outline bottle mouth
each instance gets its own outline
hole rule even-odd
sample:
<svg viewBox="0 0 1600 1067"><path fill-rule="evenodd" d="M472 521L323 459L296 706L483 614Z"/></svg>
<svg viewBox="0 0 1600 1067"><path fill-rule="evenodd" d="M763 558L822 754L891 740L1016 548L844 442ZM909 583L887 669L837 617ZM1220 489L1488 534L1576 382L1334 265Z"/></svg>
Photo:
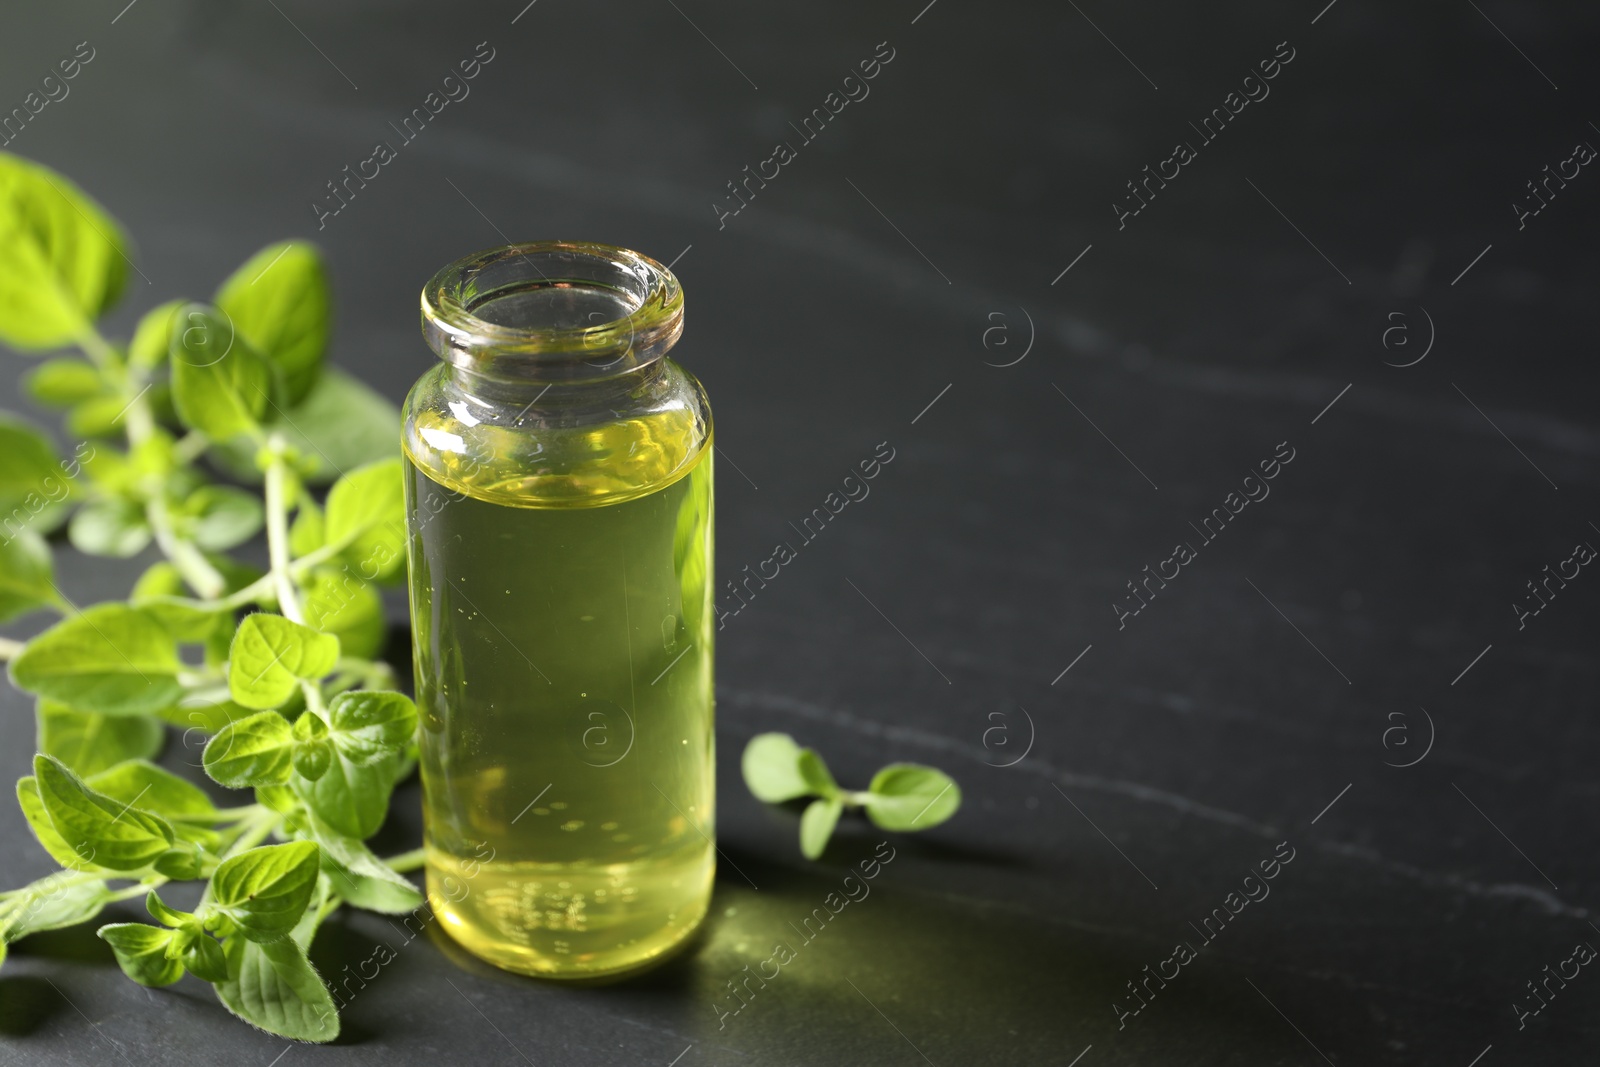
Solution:
<svg viewBox="0 0 1600 1067"><path fill-rule="evenodd" d="M663 357L682 333L683 293L675 276L657 261L620 247L592 243L544 241L506 246L472 254L441 269L421 293L422 332L430 347L449 364L484 376L511 381L571 381L609 377L641 368Z"/></svg>

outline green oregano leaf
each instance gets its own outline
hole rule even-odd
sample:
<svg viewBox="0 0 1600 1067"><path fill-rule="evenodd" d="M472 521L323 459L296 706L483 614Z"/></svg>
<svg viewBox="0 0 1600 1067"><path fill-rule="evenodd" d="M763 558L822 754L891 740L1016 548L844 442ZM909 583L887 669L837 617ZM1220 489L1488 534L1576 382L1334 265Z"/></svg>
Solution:
<svg viewBox="0 0 1600 1067"><path fill-rule="evenodd" d="M831 774L820 756L814 749L806 748L801 750L798 761L798 770L810 793L827 798L838 797L841 793Z"/></svg>
<svg viewBox="0 0 1600 1067"><path fill-rule="evenodd" d="M222 944L204 932L196 930L186 932L184 947L181 958L185 969L203 980L214 983L225 982L228 978L228 966Z"/></svg>
<svg viewBox="0 0 1600 1067"><path fill-rule="evenodd" d="M381 597L372 584L356 577L347 565L342 571L330 567L316 569L304 582L305 594L302 605L306 624L322 632L333 634L339 638L343 656L358 658L375 658L387 640L388 630Z"/></svg>
<svg viewBox="0 0 1600 1067"><path fill-rule="evenodd" d="M261 709L275 708L283 704L298 687L299 679L315 680L330 672L339 656L339 643L336 637L318 632L281 616L268 613L255 613L245 617L230 647L228 680L231 697L242 706Z"/></svg>
<svg viewBox="0 0 1600 1067"><path fill-rule="evenodd" d="M168 958L167 951L178 932L140 923L121 923L102 926L96 934L110 945L123 972L136 983L150 987L163 987L175 982L183 975L183 965L179 960Z"/></svg>
<svg viewBox="0 0 1600 1067"><path fill-rule="evenodd" d="M205 486L190 495L183 504L182 514L189 519L190 535L201 548L211 550L224 550L243 543L256 535L264 525L264 511L260 499L255 495L236 488L221 486Z"/></svg>
<svg viewBox="0 0 1600 1067"><path fill-rule="evenodd" d="M53 348L76 339L120 296L128 273L127 242L119 226L90 198L60 174L7 153L0 153L0 339L21 350Z"/></svg>
<svg viewBox="0 0 1600 1067"><path fill-rule="evenodd" d="M313 499L306 495L301 500L289 530L289 548L293 557L298 558L309 554L322 546L325 542L325 529L323 512Z"/></svg>
<svg viewBox="0 0 1600 1067"><path fill-rule="evenodd" d="M117 496L88 501L74 513L68 527L69 538L75 548L90 555L126 558L136 555L149 545L153 534L146 523L144 509L132 501Z"/></svg>
<svg viewBox="0 0 1600 1067"><path fill-rule="evenodd" d="M63 472L54 447L48 437L31 424L13 415L0 413L0 507L9 512L18 505L24 505L26 509L22 515L11 515L12 520L25 520L30 513L36 514L58 494L52 492L61 484L71 485L60 477Z"/></svg>
<svg viewBox="0 0 1600 1067"><path fill-rule="evenodd" d="M183 691L176 677L182 668L173 637L158 620L146 612L117 603L107 603L84 609L31 639L9 666L11 680L17 687L66 704L80 710L111 714L145 714L172 705Z"/></svg>
<svg viewBox="0 0 1600 1067"><path fill-rule="evenodd" d="M348 472L335 483L326 500L325 535L327 543L345 546L343 556L364 580L375 580L396 572L404 563L404 496L402 467L398 458L369 464Z"/></svg>
<svg viewBox="0 0 1600 1067"><path fill-rule="evenodd" d="M62 871L46 877L20 890L4 894L0 907L0 957L3 957L3 945L35 933L72 926L96 917L113 896L104 880L76 882L77 873Z"/></svg>
<svg viewBox="0 0 1600 1067"><path fill-rule="evenodd" d="M842 801L835 798L813 800L804 811L801 822L801 846L803 855L809 859L815 860L821 857L843 811Z"/></svg>
<svg viewBox="0 0 1600 1067"><path fill-rule="evenodd" d="M296 794L328 825L340 833L363 840L375 833L382 825L386 817L398 759L394 756L369 763L354 762L335 747L328 768L313 782L297 776L291 782Z"/></svg>
<svg viewBox="0 0 1600 1067"><path fill-rule="evenodd" d="M325 367L308 395L296 406L285 409L273 429L298 456L298 466L309 484L328 485L342 474L378 460L399 455L399 436L395 430L400 421L400 412L392 402L357 379L332 367ZM236 442L212 449L210 457L235 479L253 484L261 482L261 473L255 464L255 450ZM295 555L304 555L306 550L294 548Z"/></svg>
<svg viewBox="0 0 1600 1067"><path fill-rule="evenodd" d="M308 812L306 831L323 849L322 872L328 876L332 890L354 906L387 914L405 914L423 905L424 897L407 879L384 863L360 840L338 832L324 822L313 812Z"/></svg>
<svg viewBox="0 0 1600 1067"><path fill-rule="evenodd" d="M177 596L134 597L133 604L157 619L175 639L182 643L203 643L225 625L231 637L233 617L231 612L213 602Z"/></svg>
<svg viewBox="0 0 1600 1067"><path fill-rule="evenodd" d="M167 927L180 928L197 923L196 917L191 913L171 908L163 901L155 889L151 889L146 898L146 908L151 917Z"/></svg>
<svg viewBox="0 0 1600 1067"><path fill-rule="evenodd" d="M131 365L145 369L153 369L167 360L174 326L180 321L178 313L185 306L182 300L173 300L157 306L144 314L139 320L128 349L128 360Z"/></svg>
<svg viewBox="0 0 1600 1067"><path fill-rule="evenodd" d="M54 586L52 556L46 543L31 530L24 528L11 535L0 533L0 621L8 620L36 609L58 604L60 598Z"/></svg>
<svg viewBox="0 0 1600 1067"><path fill-rule="evenodd" d="M143 601L162 596L181 597L186 593L186 586L181 573L176 566L164 559L153 564L144 571L136 581L129 595L129 601L139 607Z"/></svg>
<svg viewBox="0 0 1600 1067"><path fill-rule="evenodd" d="M37 708L37 750L56 757L80 776L88 777L125 760L150 758L158 754L165 739L161 722L145 716L110 716L89 712L80 712L54 701L41 698Z"/></svg>
<svg viewBox="0 0 1600 1067"><path fill-rule="evenodd" d="M196 690L187 696L180 705L159 713L161 720L185 730L187 748L196 746L231 723L249 717L255 713L226 698L224 689ZM209 735L205 739L197 738L199 734Z"/></svg>
<svg viewBox="0 0 1600 1067"><path fill-rule="evenodd" d="M926 829L947 820L961 804L960 789L949 776L935 768L909 763L887 765L875 775L864 798L868 818L878 827L889 830L915 830Z"/></svg>
<svg viewBox="0 0 1600 1067"><path fill-rule="evenodd" d="M327 484L344 472L399 454L399 435L394 431L401 418L398 408L386 397L358 379L333 367L326 367L305 399L289 413L292 420L284 436L312 468L307 476L314 484Z"/></svg>
<svg viewBox="0 0 1600 1067"><path fill-rule="evenodd" d="M342 757L355 764L370 764L401 752L414 737L418 720L416 707L410 699L398 692L374 690L361 690L338 694L330 704L328 725L332 742Z"/></svg>
<svg viewBox="0 0 1600 1067"><path fill-rule="evenodd" d="M325 774L330 766L335 753L331 744L324 740L296 743L292 755L292 762L295 773L307 781L314 782Z"/></svg>
<svg viewBox="0 0 1600 1067"><path fill-rule="evenodd" d="M200 877L205 865L199 847L188 840L184 840L175 844L174 848L158 857L152 865L156 872L173 881L186 881ZM193 831L181 824L175 830L180 838L187 838L195 836Z"/></svg>
<svg viewBox="0 0 1600 1067"><path fill-rule="evenodd" d="M756 798L767 803L778 803L813 794L815 790L802 773L800 763L803 750L789 735L780 733L765 733L756 736L746 745L741 762L741 769L747 786Z"/></svg>
<svg viewBox="0 0 1600 1067"><path fill-rule="evenodd" d="M57 358L44 361L26 376L25 383L29 394L42 405L53 407L65 407L98 395L109 388L100 372L93 364L74 358Z"/></svg>
<svg viewBox="0 0 1600 1067"><path fill-rule="evenodd" d="M288 936L275 941L257 942L236 935L223 941L228 963L229 981L216 984L217 995L227 1009L250 1024L283 1037L310 1042L326 1042L338 1037L340 1025L337 1009L326 987L308 960L304 948Z"/></svg>
<svg viewBox="0 0 1600 1067"><path fill-rule="evenodd" d="M19 807L39 843L52 858L63 867L75 871L95 871L105 869L92 862L92 850L85 849L82 854L67 844L50 819L40 795L36 779L31 775L18 780L16 790Z"/></svg>
<svg viewBox="0 0 1600 1067"><path fill-rule="evenodd" d="M304 913L316 886L321 852L315 842L297 841L285 844L259 847L234 855L221 863L211 878L211 905L233 920L242 935L253 940L264 941L286 936L294 927Z"/></svg>
<svg viewBox="0 0 1600 1067"><path fill-rule="evenodd" d="M202 819L217 816L217 810L208 795L196 785L144 759L131 759L86 778L86 784L109 798L165 817Z"/></svg>
<svg viewBox="0 0 1600 1067"><path fill-rule="evenodd" d="M76 438L114 437L122 431L121 418L126 412L127 400L112 392L78 402L70 410L65 421L66 430Z"/></svg>
<svg viewBox="0 0 1600 1067"><path fill-rule="evenodd" d="M289 722L276 711L266 711L230 722L215 734L206 746L203 757L204 769L211 778L225 786L239 788L283 785L289 781L294 743Z"/></svg>
<svg viewBox="0 0 1600 1067"><path fill-rule="evenodd" d="M287 815L299 813L303 810L298 798L288 785L263 785L254 788L255 801L278 813Z"/></svg>
<svg viewBox="0 0 1600 1067"><path fill-rule="evenodd" d="M230 317L237 331L251 346L280 369L285 383L288 405L298 403L315 383L329 339L331 320L331 297L319 250L304 241L288 241L267 246L250 258L221 285L214 300L218 309Z"/></svg>
<svg viewBox="0 0 1600 1067"><path fill-rule="evenodd" d="M34 778L45 813L62 842L86 861L106 870L127 871L143 869L170 849L175 839L173 828L165 819L95 791L53 757L41 754L34 757Z"/></svg>
<svg viewBox="0 0 1600 1067"><path fill-rule="evenodd" d="M292 758L295 773L307 781L315 781L327 771L334 754L332 744L327 740L328 730L326 723L317 713L307 710L294 722L291 732L295 742Z"/></svg>
<svg viewBox="0 0 1600 1067"><path fill-rule="evenodd" d="M193 304L182 307L172 328L169 348L174 406L183 425L218 441L257 431L273 388L268 364L238 334L227 316L203 305Z"/></svg>
<svg viewBox="0 0 1600 1067"><path fill-rule="evenodd" d="M291 733L296 742L311 742L326 738L328 734L328 725L317 712L306 711L292 725Z"/></svg>

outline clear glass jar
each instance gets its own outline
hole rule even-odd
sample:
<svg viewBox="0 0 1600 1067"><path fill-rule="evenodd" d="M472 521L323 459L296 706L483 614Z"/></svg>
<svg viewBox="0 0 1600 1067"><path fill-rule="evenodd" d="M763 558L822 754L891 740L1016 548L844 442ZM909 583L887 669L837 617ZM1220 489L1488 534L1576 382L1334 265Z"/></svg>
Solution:
<svg viewBox="0 0 1600 1067"><path fill-rule="evenodd" d="M512 971L554 977L593 977L649 966L685 940L707 912L714 868L713 826L712 423L706 395L697 380L665 355L682 333L683 297L675 276L653 260L611 245L541 242L496 249L462 259L438 272L422 293L422 332L443 361L417 381L406 402L404 428L411 598L430 903L450 935L477 956Z"/></svg>

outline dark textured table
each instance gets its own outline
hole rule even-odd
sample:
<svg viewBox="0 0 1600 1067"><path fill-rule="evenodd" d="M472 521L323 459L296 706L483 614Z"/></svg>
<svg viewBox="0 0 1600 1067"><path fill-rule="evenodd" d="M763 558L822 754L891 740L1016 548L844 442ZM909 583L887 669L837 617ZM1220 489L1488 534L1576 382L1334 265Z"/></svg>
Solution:
<svg viewBox="0 0 1600 1067"><path fill-rule="evenodd" d="M7 12L0 103L8 109L81 40L96 58L8 147L68 173L129 226L143 270L112 327L170 295L198 296L263 243L308 235L330 256L340 312L334 358L397 401L433 358L417 336L416 292L438 265L504 239L568 237L623 244L673 262L688 292L688 331L676 354L706 382L719 421L719 578L762 560L883 441L895 458L719 635L720 870L712 919L690 953L642 979L593 989L535 983L479 966L431 931L410 941L380 916L347 913L327 924L312 957L330 974L388 944L396 956L350 1003L337 1045L292 1047L232 1019L198 981L150 992L128 983L90 927L25 940L0 971L0 1060L22 1064L131 1063L939 1064L1581 1064L1600 1057L1600 972L1549 980L1595 928L1598 578L1580 570L1536 616L1529 587L1599 536L1594 356L1598 177L1573 161L1578 143L1600 144L1591 73L1600 13L1576 5L1323 3L977 5L961 0L783 8L681 0L635 4L345 5L110 0ZM848 821L820 863L798 856L795 813L757 804L739 782L736 756L750 735L775 728L818 746L849 785L892 758L937 763L959 779L967 802L954 820L921 836L888 835L893 861L740 1010L728 990L887 837ZM494 54L470 88L406 141L396 128L481 41ZM146 560L64 563L66 590L84 602L121 593ZM13 804L0 805L9 885L50 869ZM27 772L31 705L9 689L0 700L5 774ZM335 213L327 186L382 141L396 156ZM390 851L414 845L419 823L413 782L382 838ZM24 407L13 383L25 360L5 358L6 407ZM165 763L194 761L173 738ZM870 82L844 80L876 57Z"/></svg>

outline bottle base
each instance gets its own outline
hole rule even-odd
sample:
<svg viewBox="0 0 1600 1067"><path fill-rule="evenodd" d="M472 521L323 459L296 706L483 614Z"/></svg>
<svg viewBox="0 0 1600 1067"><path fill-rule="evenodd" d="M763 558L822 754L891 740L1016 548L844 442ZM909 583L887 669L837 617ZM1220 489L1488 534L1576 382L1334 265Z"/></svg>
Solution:
<svg viewBox="0 0 1600 1067"><path fill-rule="evenodd" d="M487 939L466 929L446 903L430 898L430 905L441 920L439 926L453 944L475 959L511 973L577 985L591 984L602 985L622 981L653 970L681 956L698 942L705 929L710 902L692 922L673 931L673 936L641 953L636 951L589 954L591 958L547 954L513 944Z"/></svg>
<svg viewBox="0 0 1600 1067"><path fill-rule="evenodd" d="M709 912L715 852L702 845L633 864L592 865L489 862L468 867L437 851L431 853L427 880L428 900L443 932L470 954L507 972L563 980L612 979L652 968L676 954L689 943Z"/></svg>

